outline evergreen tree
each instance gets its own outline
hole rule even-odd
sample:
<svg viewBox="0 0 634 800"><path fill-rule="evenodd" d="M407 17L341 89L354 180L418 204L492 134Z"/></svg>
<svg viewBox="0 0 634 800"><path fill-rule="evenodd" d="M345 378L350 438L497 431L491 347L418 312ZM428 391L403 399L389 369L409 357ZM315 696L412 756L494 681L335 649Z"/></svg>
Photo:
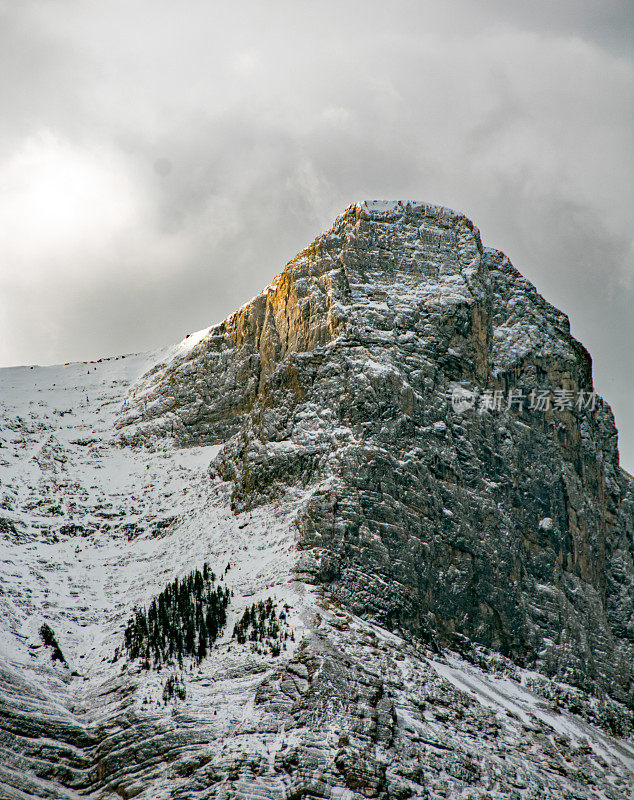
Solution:
<svg viewBox="0 0 634 800"><path fill-rule="evenodd" d="M195 570L184 578L177 578L151 601L147 610L135 608L124 632L124 643L130 659L143 658L143 668L149 668L150 659L156 667L166 663L173 663L175 658L181 666L184 655L200 661L207 655L211 646L226 623L226 610L230 597L229 589L214 585L215 575L206 562L201 570Z"/></svg>

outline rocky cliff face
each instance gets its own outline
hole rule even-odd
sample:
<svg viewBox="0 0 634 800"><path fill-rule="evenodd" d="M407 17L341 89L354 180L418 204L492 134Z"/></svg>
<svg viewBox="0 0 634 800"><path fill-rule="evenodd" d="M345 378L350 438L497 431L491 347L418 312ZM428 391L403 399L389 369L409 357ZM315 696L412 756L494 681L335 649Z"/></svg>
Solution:
<svg viewBox="0 0 634 800"><path fill-rule="evenodd" d="M618 467L617 435L609 407L593 400L590 356L570 335L566 317L546 303L500 252L483 248L477 229L463 215L424 204L366 203L351 207L262 293L222 323L160 353L57 367L0 370L0 798L137 798L141 800L389 800L454 798L513 800L629 800L634 774L632 695L634 636L632 479ZM206 561L231 592L228 623L203 660L149 669L122 654L126 623L132 613ZM236 624L260 600L276 607L283 636L276 642L232 635ZM59 660L39 632L47 624L64 660ZM184 690L175 697L164 694L170 678Z"/></svg>
<svg viewBox="0 0 634 800"><path fill-rule="evenodd" d="M211 469L233 484L233 508L241 511L283 495L290 486L311 489L297 521L298 577L325 587L330 597L356 613L368 615L392 630L452 644L477 643L585 689L606 691L623 702L634 702L634 583L632 479L619 468L616 432L610 408L592 393L591 360L584 348L570 335L567 317L544 301L501 252L482 247L478 230L462 215L431 205L404 203L364 203L349 208L328 231L294 259L268 289L207 334L185 354L156 367L138 382L118 421L127 442L166 433L183 445L226 442ZM473 400L474 408L453 408L451 392Z"/></svg>

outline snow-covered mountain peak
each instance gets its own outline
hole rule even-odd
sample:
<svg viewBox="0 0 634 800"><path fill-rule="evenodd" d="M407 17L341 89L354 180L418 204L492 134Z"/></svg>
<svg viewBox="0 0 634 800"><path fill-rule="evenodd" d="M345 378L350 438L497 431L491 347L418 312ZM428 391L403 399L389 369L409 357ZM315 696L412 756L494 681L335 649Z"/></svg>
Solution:
<svg viewBox="0 0 634 800"><path fill-rule="evenodd" d="M634 653L632 481L620 469L611 410L593 394L589 355L570 335L566 316L546 303L500 252L483 247L477 229L464 215L424 203L368 201L351 206L260 293L223 322L156 353L59 366L0 369L1 686L4 754L0 768L0 796L10 798L307 798L531 798L626 798L634 764L631 706ZM228 590L227 623L211 634L209 585ZM133 658L125 634L138 611L136 635L148 654ZM195 574L206 566L215 576L205 590Z"/></svg>

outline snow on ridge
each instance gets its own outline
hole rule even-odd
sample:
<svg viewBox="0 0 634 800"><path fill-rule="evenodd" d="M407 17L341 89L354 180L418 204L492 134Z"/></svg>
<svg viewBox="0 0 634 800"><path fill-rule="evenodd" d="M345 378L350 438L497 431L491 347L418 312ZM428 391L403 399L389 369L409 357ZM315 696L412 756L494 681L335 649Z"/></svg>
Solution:
<svg viewBox="0 0 634 800"><path fill-rule="evenodd" d="M205 338L210 332L213 326L209 326L196 332L189 334L178 344L178 348L182 351L191 350Z"/></svg>
<svg viewBox="0 0 634 800"><path fill-rule="evenodd" d="M401 213L405 210L410 210L416 212L421 212L426 216L450 218L467 218L464 214L450 208L417 200L384 200L365 200L361 201L356 204L359 208L371 214L386 214Z"/></svg>

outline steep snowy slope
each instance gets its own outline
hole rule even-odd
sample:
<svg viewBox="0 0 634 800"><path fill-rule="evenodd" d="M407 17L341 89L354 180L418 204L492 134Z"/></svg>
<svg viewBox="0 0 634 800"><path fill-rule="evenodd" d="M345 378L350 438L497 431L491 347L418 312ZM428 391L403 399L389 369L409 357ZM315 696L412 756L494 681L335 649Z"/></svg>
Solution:
<svg viewBox="0 0 634 800"><path fill-rule="evenodd" d="M406 580L385 570L391 556L371 515L397 513L385 476L377 489L365 471L377 459L377 448L397 456L400 445L385 409L393 401L419 420L432 444L444 433L402 382L393 339L413 357L426 348L407 333L408 298L453 309L470 298L434 225L419 241L436 249L419 270L420 253L393 238L379 248L386 262L399 262L407 277L389 294L372 270L372 250L357 231L374 297L368 298L347 264L347 306L312 291L342 279L313 262L306 292L287 269L266 292L219 327L188 338L170 350L85 364L0 370L0 798L270 798L516 798L629 798L634 764L631 712L603 691L594 694L515 663L492 648L456 635L447 649L441 628L431 638L383 614ZM182 578L206 562L232 593L228 624L204 661L150 671L123 655L124 628L135 606L146 606L174 577ZM238 642L231 632L246 608L270 597L284 620L279 655L260 641ZM515 345L508 320L497 322L496 343L474 347L473 377L484 381L491 367L474 356L493 345L507 358ZM356 507L341 496L352 464L359 481L356 498L365 516L354 534L349 524ZM52 629L66 662L54 661L39 632L45 622ZM438 262L445 271L444 295L420 280ZM169 675L182 675L186 697L162 698ZM539 609L549 590L546 567L534 613L544 627L554 624ZM327 378L356 417L346 418L323 387ZM314 371L308 381L303 352L330 368L326 378ZM213 350L229 329L237 342L238 358L227 348ZM460 337L449 332L455 368L460 356ZM349 313L364 341L350 345ZM438 513L451 521L450 498L446 491ZM565 342L551 346L563 358L576 357ZM385 437L377 443L369 426L376 417ZM341 338L351 346L343 357L332 348ZM267 317L270 293L284 298ZM445 404L442 409L446 428L455 425ZM470 498L483 497L467 485L461 491ZM312 467L316 452L325 458L319 470ZM287 394L296 398L289 423ZM623 586L627 587L629 565L623 560ZM260 336L256 354L249 336ZM358 362L360 379L348 368Z"/></svg>
<svg viewBox="0 0 634 800"><path fill-rule="evenodd" d="M286 506L237 517L229 510L226 487L210 483L206 470L217 446L179 450L163 446L142 451L119 447L113 422L126 387L154 360L155 356L132 356L61 367L0 370L2 409L2 571L1 575L3 700L9 731L21 734L19 749L35 761L14 761L15 751L2 764L6 780L38 796L57 796L56 780L84 789L104 775L107 756L101 757L100 739L126 710L133 680L122 660L112 663L115 650L123 645L123 628L135 605L146 605L168 581L208 562L220 576L231 561L225 581L240 591L230 608L230 624L247 604L269 595L283 604L289 596L290 549ZM218 676L220 661L210 657L186 682L192 708L203 704L202 719L223 732L227 717L246 715L230 677L226 687ZM143 688L133 693L134 702L152 724L163 716L153 708L160 703L166 675L142 675ZM252 683L263 667L248 657L244 666L241 652L229 653L227 667L241 685ZM38 632L44 621L52 627L69 667L54 663ZM301 638L303 600L296 598L289 617ZM40 763L50 785L33 779ZM216 645L217 652L232 648L222 641Z"/></svg>

